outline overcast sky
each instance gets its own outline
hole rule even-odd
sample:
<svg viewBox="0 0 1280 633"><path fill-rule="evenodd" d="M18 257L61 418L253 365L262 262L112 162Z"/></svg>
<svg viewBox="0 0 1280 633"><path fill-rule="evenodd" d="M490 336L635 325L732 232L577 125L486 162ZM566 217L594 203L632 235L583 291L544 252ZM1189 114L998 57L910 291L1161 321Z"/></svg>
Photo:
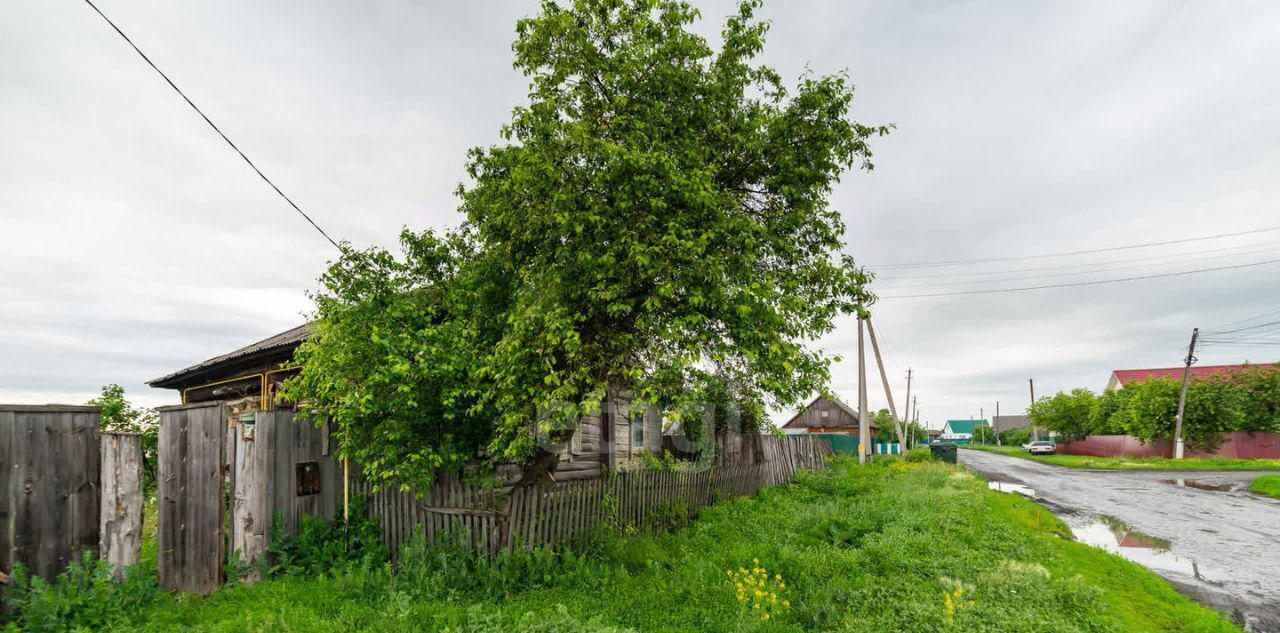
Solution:
<svg viewBox="0 0 1280 633"><path fill-rule="evenodd" d="M820 73L846 70L857 87L854 112L860 122L897 124L895 133L874 143L876 171L848 175L833 198L849 226L849 250L881 275L874 288L884 297L1079 282L1280 260L1280 231L1085 256L915 268L890 265L1057 253L1280 226L1280 2L1252 2L872 2L771 0L763 13L773 24L763 59L793 80L807 66ZM149 389L143 382L296 325L310 306L305 294L335 251L263 184L88 6L77 0L13 0L0 29L0 402L79 403L113 381L145 404L175 403L176 392ZM454 195L468 147L493 143L527 84L511 67L514 22L537 9L536 2L156 2L100 0L99 4L264 170L330 233L355 245L393 245L399 228L447 227L459 222ZM884 298L873 310L899 402L910 365L923 418L932 421L1025 409L1029 376L1040 395L1079 386L1102 389L1111 369L1177 365L1193 326L1212 327L1280 309L1280 264L1108 285L928 298ZM856 326L847 322L819 344L846 357L835 369L833 390L856 405ZM1199 354L1203 363L1280 361L1280 346L1211 346ZM705 33L714 34L732 3L699 1ZM871 406L883 406L884 395L870 365Z"/></svg>

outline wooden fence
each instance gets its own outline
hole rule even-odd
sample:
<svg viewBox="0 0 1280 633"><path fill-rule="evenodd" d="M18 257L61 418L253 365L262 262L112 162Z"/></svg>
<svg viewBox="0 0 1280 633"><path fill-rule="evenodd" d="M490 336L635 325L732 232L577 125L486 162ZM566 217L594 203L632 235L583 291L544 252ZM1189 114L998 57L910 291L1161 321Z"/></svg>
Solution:
<svg viewBox="0 0 1280 633"><path fill-rule="evenodd" d="M457 538L466 545L492 555L506 548L564 544L587 536L604 522L644 529L663 528L673 518L695 515L701 508L724 498L753 495L764 487L790 483L800 469L821 469L831 452L830 443L822 438L801 436L776 437L736 436L721 439L721 453L714 464L682 471L641 470L613 473L599 478L517 488L487 488L465 484L456 474L442 475L423 496L394 486L375 491L369 482L356 482L357 492L369 496L369 514L381 523L384 542L394 555L418 533L430 544Z"/></svg>
<svg viewBox="0 0 1280 633"><path fill-rule="evenodd" d="M98 407L47 405L0 405L0 572L11 573L15 564L21 563L35 576L51 580L84 552L97 553L99 544L99 479L100 475L99 412Z"/></svg>

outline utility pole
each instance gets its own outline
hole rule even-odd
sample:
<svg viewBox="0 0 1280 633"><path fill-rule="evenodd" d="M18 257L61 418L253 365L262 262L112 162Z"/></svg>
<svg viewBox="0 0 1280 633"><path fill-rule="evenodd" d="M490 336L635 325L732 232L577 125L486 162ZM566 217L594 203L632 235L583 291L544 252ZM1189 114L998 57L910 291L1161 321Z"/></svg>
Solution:
<svg viewBox="0 0 1280 633"><path fill-rule="evenodd" d="M899 440L900 450L905 450L906 439L896 409L896 405L891 393L891 388L878 346L878 343L871 318L868 316L866 320L867 327L876 361L897 436Z"/></svg>
<svg viewBox="0 0 1280 633"><path fill-rule="evenodd" d="M1197 360L1194 355L1196 345L1198 337L1198 328L1194 328L1185 360L1185 364L1175 425L1175 459L1182 459L1184 455L1184 443L1182 435L1186 398L1188 387L1191 366Z"/></svg>
<svg viewBox="0 0 1280 633"><path fill-rule="evenodd" d="M996 422L1000 416L999 409L1000 405L998 400L996 403L995 415L993 419L993 430L995 431L996 443L997 446L1001 446L1002 444L1000 437L999 430Z"/></svg>
<svg viewBox="0 0 1280 633"><path fill-rule="evenodd" d="M906 397L904 401L904 407L906 415L905 419L905 423L909 425L912 420L911 393L912 369L908 368L907 377ZM903 452L907 451L910 447L910 443L913 438L908 433L907 440L907 444L903 446ZM914 433L910 428L908 430Z"/></svg>
<svg viewBox="0 0 1280 633"><path fill-rule="evenodd" d="M868 455L870 446L868 409L864 341L864 319L859 316L858 323L858 379L859 401L859 464L865 464L868 460Z"/></svg>
<svg viewBox="0 0 1280 633"><path fill-rule="evenodd" d="M980 407L979 421L985 420L985 412L984 408ZM978 428L982 425L978 424L980 425L975 425L975 434L977 434ZM983 444L982 438L983 437L979 436L979 444Z"/></svg>
<svg viewBox="0 0 1280 633"><path fill-rule="evenodd" d="M1032 441L1038 441L1038 429L1033 419L1031 419L1030 412L1030 407L1028 407L1028 417L1031 424L1032 432ZM1029 378L1030 396L1032 406L1035 402L1034 387L1034 380Z"/></svg>
<svg viewBox="0 0 1280 633"><path fill-rule="evenodd" d="M913 397L912 403L913 417L913 432L920 431L919 421L918 398ZM927 444L928 438L927 431L926 430L925 440Z"/></svg>

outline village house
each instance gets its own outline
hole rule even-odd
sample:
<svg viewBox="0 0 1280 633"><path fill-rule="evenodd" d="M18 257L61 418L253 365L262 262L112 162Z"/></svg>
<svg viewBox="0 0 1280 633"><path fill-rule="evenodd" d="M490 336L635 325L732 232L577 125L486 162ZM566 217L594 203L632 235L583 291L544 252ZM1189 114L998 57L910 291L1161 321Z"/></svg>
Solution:
<svg viewBox="0 0 1280 633"><path fill-rule="evenodd" d="M941 441L954 443L960 445L972 443L973 435L978 427L985 426L989 426L987 420L971 420L948 420L945 424L939 437Z"/></svg>
<svg viewBox="0 0 1280 633"><path fill-rule="evenodd" d="M229 422L262 410L292 409L293 405L279 398L282 383L299 370L292 362L295 350L311 335L311 324L305 324L147 382L150 387L177 390L184 405L212 401L226 402ZM597 476L603 467L622 468L642 463L644 453L660 455L662 451L662 417L655 407L643 407L643 413L632 411L630 402L623 398L612 398L602 403L601 410L583 419L571 440L562 447L560 463L556 470L557 480Z"/></svg>
<svg viewBox="0 0 1280 633"><path fill-rule="evenodd" d="M1007 431L1024 428L1030 426L1030 418L1026 415L997 415L992 417L992 422L993 430L997 433L1003 433Z"/></svg>
<svg viewBox="0 0 1280 633"><path fill-rule="evenodd" d="M784 432L790 434L813 433L830 434L857 435L859 431L859 415L856 409L849 406L835 396L818 396L781 427ZM874 436L878 431L878 426L869 422L871 435Z"/></svg>
<svg viewBox="0 0 1280 633"><path fill-rule="evenodd" d="M1184 366L1177 367L1121 370L1114 370L1111 374L1105 390L1110 391L1119 389L1129 384L1140 382L1153 378L1165 378L1181 380L1185 370ZM1245 363L1233 365L1218 365L1192 366L1190 370L1190 378L1195 381L1257 368L1277 369L1277 364L1253 364Z"/></svg>

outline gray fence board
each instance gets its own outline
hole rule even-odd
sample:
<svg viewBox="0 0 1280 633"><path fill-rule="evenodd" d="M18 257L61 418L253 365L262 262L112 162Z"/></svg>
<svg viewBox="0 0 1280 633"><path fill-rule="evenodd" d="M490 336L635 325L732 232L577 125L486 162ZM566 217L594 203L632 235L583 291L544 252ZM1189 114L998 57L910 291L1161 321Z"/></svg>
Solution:
<svg viewBox="0 0 1280 633"><path fill-rule="evenodd" d="M51 580L84 552L97 553L99 528L99 415L97 407L0 405L0 478L0 571L11 572L14 565L21 563L35 576Z"/></svg>
<svg viewBox="0 0 1280 633"><path fill-rule="evenodd" d="M225 555L225 451L227 440L223 407L219 402L161 408L159 433L160 455L159 463L158 572L160 585L166 589L201 594L211 593L221 585Z"/></svg>

